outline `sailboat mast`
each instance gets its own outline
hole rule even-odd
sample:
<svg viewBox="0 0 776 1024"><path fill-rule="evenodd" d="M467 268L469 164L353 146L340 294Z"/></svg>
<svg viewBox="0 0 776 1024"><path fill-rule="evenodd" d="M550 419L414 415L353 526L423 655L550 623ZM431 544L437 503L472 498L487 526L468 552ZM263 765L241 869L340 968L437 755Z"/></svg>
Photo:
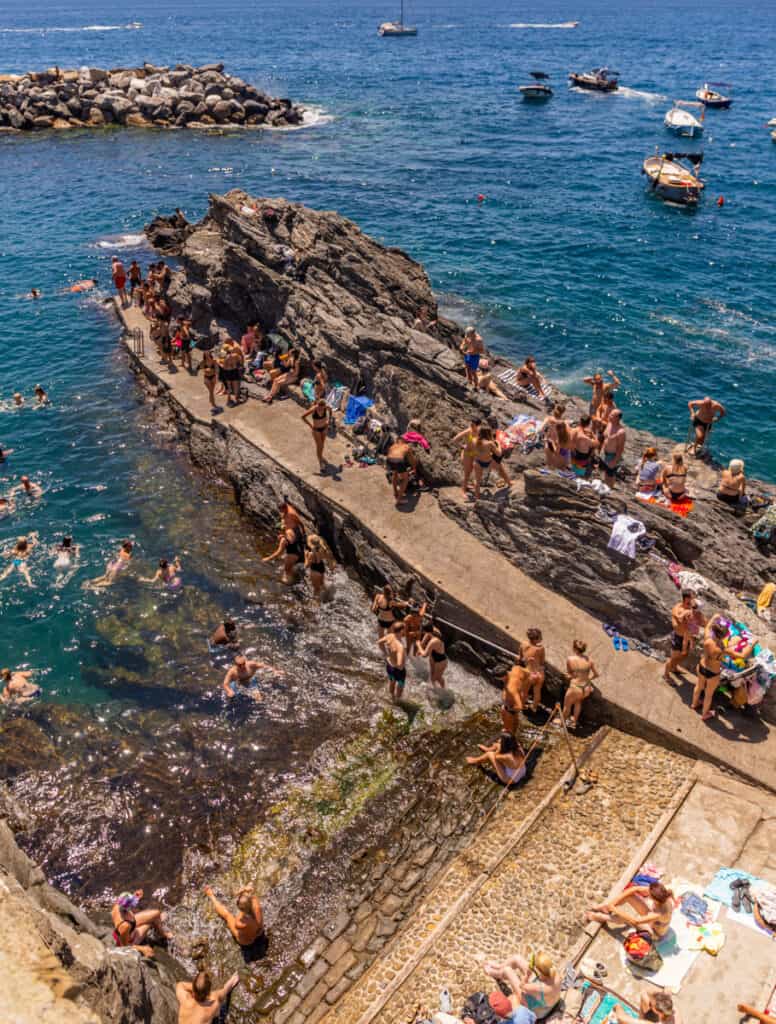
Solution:
<svg viewBox="0 0 776 1024"><path fill-rule="evenodd" d="M404 6L404 0L400 0L400 25L404 25L404 18L403 14Z"/></svg>

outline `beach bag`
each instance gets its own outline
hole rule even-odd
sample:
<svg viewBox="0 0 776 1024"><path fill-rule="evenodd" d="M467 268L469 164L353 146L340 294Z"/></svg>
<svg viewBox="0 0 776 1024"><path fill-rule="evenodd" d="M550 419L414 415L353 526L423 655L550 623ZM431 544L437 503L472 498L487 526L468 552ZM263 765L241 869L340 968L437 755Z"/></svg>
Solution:
<svg viewBox="0 0 776 1024"><path fill-rule="evenodd" d="M655 972L659 970L663 963L663 959L656 947L650 933L643 931L634 931L624 939L624 948L627 961L640 970Z"/></svg>
<svg viewBox="0 0 776 1024"><path fill-rule="evenodd" d="M461 1013L462 1018L470 1017L477 1024L500 1024L501 1018L496 1015L489 1003L488 995L482 992L478 992L470 996L466 1001Z"/></svg>
<svg viewBox="0 0 776 1024"><path fill-rule="evenodd" d="M359 418L354 424L352 430L353 434L359 436L366 434L367 424L367 416L365 415Z"/></svg>

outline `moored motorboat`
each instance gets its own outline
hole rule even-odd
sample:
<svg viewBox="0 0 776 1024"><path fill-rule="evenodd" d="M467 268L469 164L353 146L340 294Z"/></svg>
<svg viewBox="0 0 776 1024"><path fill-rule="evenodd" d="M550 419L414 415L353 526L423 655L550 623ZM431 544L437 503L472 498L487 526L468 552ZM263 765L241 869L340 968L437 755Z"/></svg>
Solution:
<svg viewBox="0 0 776 1024"><path fill-rule="evenodd" d="M683 205L693 205L697 203L705 186L698 176L700 165L703 159L703 154L693 153L658 153L643 160L642 173L646 175L650 184L650 190L664 199ZM686 164L692 165L692 171Z"/></svg>
<svg viewBox="0 0 776 1024"><path fill-rule="evenodd" d="M547 82L549 75L543 72L537 71L531 71L530 75L535 79L534 83L526 85L522 85L518 87L523 99L530 100L542 100L550 98L553 94L553 90Z"/></svg>
<svg viewBox="0 0 776 1024"><path fill-rule="evenodd" d="M702 134L704 127L703 123L705 112L705 107L701 102L677 100L666 114L664 120L665 126L676 134L689 137ZM697 108L700 113L699 119L688 108Z"/></svg>
<svg viewBox="0 0 776 1024"><path fill-rule="evenodd" d="M579 88L592 91L607 92L612 92L618 89L619 72L613 71L605 67L600 67L585 73L570 72L569 77L571 84Z"/></svg>
<svg viewBox="0 0 776 1024"><path fill-rule="evenodd" d="M729 83L719 82L715 83L706 83L696 91L696 98L707 107L715 109L726 109L730 107L732 103L732 98L723 94L712 87L717 86L725 86L729 87Z"/></svg>

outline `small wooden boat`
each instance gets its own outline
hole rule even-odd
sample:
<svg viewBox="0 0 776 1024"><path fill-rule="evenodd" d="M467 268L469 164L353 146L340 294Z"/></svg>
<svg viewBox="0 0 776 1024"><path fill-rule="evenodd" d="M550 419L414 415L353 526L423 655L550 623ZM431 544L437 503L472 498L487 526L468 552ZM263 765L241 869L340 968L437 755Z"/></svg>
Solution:
<svg viewBox="0 0 776 1024"><path fill-rule="evenodd" d="M519 90L524 100L544 100L550 98L553 94L553 90L547 82L549 75L543 72L537 71L531 71L530 74L535 80L534 84L523 85L519 86Z"/></svg>
<svg viewBox="0 0 776 1024"><path fill-rule="evenodd" d="M594 69L586 73L569 73L569 79L571 84L585 90L604 92L612 92L618 90L618 82L619 72L613 71L605 67Z"/></svg>
<svg viewBox="0 0 776 1024"><path fill-rule="evenodd" d="M699 102L677 100L665 116L664 121L665 126L676 134L689 137L702 134L704 127L703 123L705 112L705 106ZM700 112L700 118L696 117L688 108L697 108Z"/></svg>
<svg viewBox="0 0 776 1024"><path fill-rule="evenodd" d="M698 176L700 165L703 159L703 154L693 153L658 153L643 160L642 173L648 177L650 190L662 198L681 205L693 205L697 203L705 186ZM691 164L691 170L686 164Z"/></svg>
<svg viewBox="0 0 776 1024"><path fill-rule="evenodd" d="M730 107L732 103L732 98L723 94L712 87L715 86L729 86L729 83L720 82L716 83L705 83L704 86L696 91L696 98L708 108L719 109L726 109Z"/></svg>
<svg viewBox="0 0 776 1024"><path fill-rule="evenodd" d="M417 36L417 27L405 25L403 20L404 16L404 0L401 0L400 17L398 21L392 22L383 22L378 28L378 34L385 37L404 36Z"/></svg>

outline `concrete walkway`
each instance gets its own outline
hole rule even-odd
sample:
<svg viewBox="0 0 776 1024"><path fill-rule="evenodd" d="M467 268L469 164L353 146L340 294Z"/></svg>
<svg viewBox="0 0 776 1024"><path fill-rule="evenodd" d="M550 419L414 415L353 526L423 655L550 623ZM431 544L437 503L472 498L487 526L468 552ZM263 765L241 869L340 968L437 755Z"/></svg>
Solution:
<svg viewBox="0 0 776 1024"><path fill-rule="evenodd" d="M124 327L141 330L145 338L145 356L136 357L148 375L163 385L187 413L202 424L229 427L277 463L283 471L318 491L326 500L357 521L398 561L424 578L441 595L447 595L467 610L475 621L491 625L486 635L512 650L530 625L542 628L549 663L562 672L574 638L584 639L601 675L597 685L616 725L678 741L686 751L714 760L776 791L776 738L767 723L731 711L707 724L688 708L692 690L688 682L680 690L662 682L662 665L637 652L616 652L597 620L555 592L546 589L446 516L432 494L422 494L403 509L396 509L383 467L345 466L346 445L341 437L327 440L325 454L336 469L320 476L310 430L301 420L303 410L294 400L277 401L269 406L255 399L213 417L202 378L182 370L172 373L160 364L154 345L149 341L147 320L138 308L118 309Z"/></svg>

